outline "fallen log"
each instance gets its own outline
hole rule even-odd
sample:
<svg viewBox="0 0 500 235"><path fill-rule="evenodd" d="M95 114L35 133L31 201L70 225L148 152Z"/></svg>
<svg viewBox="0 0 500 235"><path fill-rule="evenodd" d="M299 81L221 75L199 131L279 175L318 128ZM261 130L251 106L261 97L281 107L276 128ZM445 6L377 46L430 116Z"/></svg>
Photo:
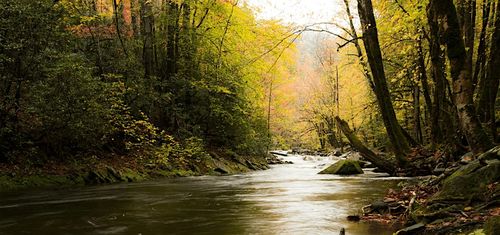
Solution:
<svg viewBox="0 0 500 235"><path fill-rule="evenodd" d="M270 151L269 153L276 155L283 156L288 156L288 153L283 151Z"/></svg>
<svg viewBox="0 0 500 235"><path fill-rule="evenodd" d="M337 116L335 120L339 128L349 141L352 147L358 151L364 158L372 163L380 169L389 174L394 175L396 171L395 163L392 162L379 156L364 145L350 128L347 122L343 120Z"/></svg>

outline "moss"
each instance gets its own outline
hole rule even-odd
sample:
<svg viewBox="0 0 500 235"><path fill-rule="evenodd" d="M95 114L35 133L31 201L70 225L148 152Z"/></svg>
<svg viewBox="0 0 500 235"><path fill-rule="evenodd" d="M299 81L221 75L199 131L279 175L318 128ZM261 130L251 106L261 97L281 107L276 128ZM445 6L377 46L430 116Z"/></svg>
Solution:
<svg viewBox="0 0 500 235"><path fill-rule="evenodd" d="M440 207L435 206L423 207L423 206L418 208L411 213L411 217L414 221L419 222L426 223L430 223L437 220L441 220L442 219L446 221L448 217L449 217L451 212L455 212L461 210L462 207L457 205L453 205L451 206L447 206L439 208Z"/></svg>
<svg viewBox="0 0 500 235"><path fill-rule="evenodd" d="M141 181L149 178L162 177L169 177L167 178L179 177L205 175L217 175L234 174L253 170L268 169L267 160L263 157L245 157L232 153L220 155L215 154L187 162L179 161L170 161L160 165L152 164L143 165L144 168L114 168L110 166L106 166L93 169L89 166L76 165L72 166L73 173L61 176L42 173L38 175L26 176L22 176L0 175L0 191L9 191L28 188L53 187L80 185L90 185Z"/></svg>
<svg viewBox="0 0 500 235"><path fill-rule="evenodd" d="M6 191L14 189L18 186L12 179L12 177L6 176L0 176L0 191Z"/></svg>
<svg viewBox="0 0 500 235"><path fill-rule="evenodd" d="M135 182L143 180L147 178L142 174L140 172L131 170L132 169L125 168L125 169L121 171L121 173L122 181L131 182Z"/></svg>
<svg viewBox="0 0 500 235"><path fill-rule="evenodd" d="M87 173L77 177L78 178L83 178L84 183L89 185L100 184L110 183L125 182L131 182L140 181L146 179L147 177L138 171L127 168L117 170L110 166L100 169L92 170Z"/></svg>
<svg viewBox="0 0 500 235"><path fill-rule="evenodd" d="M41 188L57 186L66 185L70 185L74 184L72 179L66 176L52 175L33 175L29 176L16 177L6 176L0 176L0 191L7 191L18 190L28 188L34 188L36 187Z"/></svg>
<svg viewBox="0 0 500 235"><path fill-rule="evenodd" d="M358 161L352 160L340 160L319 173L320 174L332 174L345 175L362 174L364 173L361 167L360 166Z"/></svg>
<svg viewBox="0 0 500 235"><path fill-rule="evenodd" d="M473 231L468 234L469 235L485 235L484 230L482 229L477 229Z"/></svg>
<svg viewBox="0 0 500 235"><path fill-rule="evenodd" d="M457 177L461 177L463 176L471 173L482 167L480 163L477 161L475 161L463 166L452 174L453 175L448 176L444 181L445 184L451 182L449 181L454 181Z"/></svg>
<svg viewBox="0 0 500 235"><path fill-rule="evenodd" d="M156 177L165 177L169 178L178 177L183 177L199 175L194 172L189 170L174 169L172 170L156 170L150 173L151 176Z"/></svg>
<svg viewBox="0 0 500 235"><path fill-rule="evenodd" d="M458 170L444 181L442 189L431 199L434 201L480 201L485 200L484 192L486 192L488 185L499 180L500 176L500 161L496 160L484 166L477 161L471 163Z"/></svg>
<svg viewBox="0 0 500 235"><path fill-rule="evenodd" d="M498 233L500 230L500 216L494 216L490 218L489 218L484 225L484 233L487 235L493 235L498 234Z"/></svg>

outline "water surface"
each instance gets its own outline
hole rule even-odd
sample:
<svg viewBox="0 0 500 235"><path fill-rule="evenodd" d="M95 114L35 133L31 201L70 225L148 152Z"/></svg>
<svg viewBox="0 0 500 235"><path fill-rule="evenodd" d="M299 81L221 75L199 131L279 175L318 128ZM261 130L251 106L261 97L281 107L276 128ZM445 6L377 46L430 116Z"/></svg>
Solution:
<svg viewBox="0 0 500 235"><path fill-rule="evenodd" d="M302 156L286 157L296 164L275 166L269 170L238 175L217 177L211 176L165 179L156 181L54 190L38 190L4 194L0 194L0 234L200 234L338 234L341 228L346 228L346 234L358 235L375 234L392 234L395 230L389 226L365 223L353 223L346 220L346 215L359 214L359 208L382 197L388 188L394 187L401 179L387 177L369 171L362 175L354 177L345 177L330 175L320 175L316 173L334 161L329 158L311 157L308 161L304 161Z"/></svg>

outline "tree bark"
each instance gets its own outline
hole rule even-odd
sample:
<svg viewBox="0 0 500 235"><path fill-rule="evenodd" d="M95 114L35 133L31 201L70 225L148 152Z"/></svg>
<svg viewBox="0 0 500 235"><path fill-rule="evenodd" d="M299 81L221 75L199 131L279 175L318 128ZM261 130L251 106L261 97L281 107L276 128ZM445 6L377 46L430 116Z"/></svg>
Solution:
<svg viewBox="0 0 500 235"><path fill-rule="evenodd" d="M146 78L150 77L154 72L154 52L153 48L154 36L154 18L150 1L140 0L141 14L141 27L143 38L143 62L145 73Z"/></svg>
<svg viewBox="0 0 500 235"><path fill-rule="evenodd" d="M139 24L137 17L137 0L130 0L130 4L131 20L131 24L134 37L138 37L140 35Z"/></svg>
<svg viewBox="0 0 500 235"><path fill-rule="evenodd" d="M428 16L435 22L441 22L440 26L442 35L442 43L446 45L447 49L447 55L450 62L451 74L453 85L453 94L458 113L461 130L463 131L473 152L484 152L491 148L493 144L486 134L477 117L473 102L473 91L471 72L467 63L467 53L462 38L462 34L458 20L456 10L452 0L430 0L428 7Z"/></svg>
<svg viewBox="0 0 500 235"><path fill-rule="evenodd" d="M368 83L368 84L372 91L375 91L375 87L372 76L371 76L368 65L363 54L361 47L359 43L358 37L355 26L353 20L353 16L351 12L349 4L349 0L344 0L345 5L351 32L351 35L353 39L352 42L355 46L357 53L357 55L363 70L363 74Z"/></svg>
<svg viewBox="0 0 500 235"><path fill-rule="evenodd" d="M479 100L478 105L478 112L481 122L486 123L490 128L490 132L494 139L496 139L496 128L495 121L496 123L495 107L497 94L498 92L500 76L500 13L500 4L497 2L496 9L496 13L495 17L494 28L490 50L490 59L487 74L485 78L484 84L481 88Z"/></svg>
<svg viewBox="0 0 500 235"><path fill-rule="evenodd" d="M326 135L329 143L331 147L335 148L339 148L340 147L340 143L338 140L336 132L336 127L333 115L332 117L327 117L325 121L327 126Z"/></svg>
<svg viewBox="0 0 500 235"><path fill-rule="evenodd" d="M123 38L121 34L120 20L123 16L121 15L123 14L118 12L118 7L117 0L113 0L112 2L113 4L113 8L115 27L117 36L120 42L120 44L125 55L128 57L128 53L126 48L124 42ZM120 5L122 6L123 2L120 2ZM123 9L122 7L119 8Z"/></svg>
<svg viewBox="0 0 500 235"><path fill-rule="evenodd" d="M361 155L376 166L382 170L392 175L394 175L397 169L394 167L394 163L379 156L372 151L364 145L349 127L348 123L337 116L335 119L337 125L342 132L347 138L351 144L353 148L360 152Z"/></svg>
<svg viewBox="0 0 500 235"><path fill-rule="evenodd" d="M432 76L434 83L434 100L431 115L432 118L431 123L431 134L432 144L435 145L441 143L443 139L443 133L442 128L440 124L440 120L444 114L442 110L445 104L445 85L446 77L445 72L445 68L443 54L439 41L439 28L438 23L433 17L428 17L428 22L430 29L429 45L430 49L431 64Z"/></svg>
<svg viewBox="0 0 500 235"><path fill-rule="evenodd" d="M414 105L413 103L414 109L413 117L414 125L414 132L415 138L418 143L422 143L423 139L423 136L421 126L420 115L421 117L420 102L420 92L419 85L415 84L413 93L413 97Z"/></svg>
<svg viewBox="0 0 500 235"><path fill-rule="evenodd" d="M177 62L178 50L179 20L179 11L178 4L171 0L166 1L167 15L167 35L166 50L166 54L164 70L163 79L168 80L177 72Z"/></svg>
<svg viewBox="0 0 500 235"><path fill-rule="evenodd" d="M476 0L457 0L458 8L458 18L460 25L462 33L463 31L464 44L466 52L466 56L465 65L467 70L472 72L473 70L474 43L475 35L475 28L476 6Z"/></svg>
<svg viewBox="0 0 500 235"><path fill-rule="evenodd" d="M419 79L421 83L422 87L425 104L428 115L425 120L429 120L429 123L432 123L433 118L433 114L432 107L433 106L430 94L430 90L428 80L426 68L424 55L422 43L422 37L420 37L417 43L418 55L418 61L417 61L419 73Z"/></svg>
<svg viewBox="0 0 500 235"><path fill-rule="evenodd" d="M406 155L410 151L410 147L397 120L395 112L392 103L385 75L381 52L379 44L377 28L373 12L371 0L358 0L358 8L363 34L363 39L375 86L375 93L382 116L386 130L392 145L393 150L400 165L403 166L407 164Z"/></svg>
<svg viewBox="0 0 500 235"><path fill-rule="evenodd" d="M192 30L190 21L191 17L191 1L189 0L185 0L181 7L182 9L182 37L181 35L182 41L182 57L185 69L188 73L191 72L192 59L193 55L194 54L192 45L193 43L191 39L192 39Z"/></svg>
<svg viewBox="0 0 500 235"><path fill-rule="evenodd" d="M486 35L489 23L491 3L490 0L484 0L483 2L482 21L482 25L480 34L479 39L479 43L475 68L474 67L473 80L473 85L475 86L477 85L480 72L485 70L486 54Z"/></svg>

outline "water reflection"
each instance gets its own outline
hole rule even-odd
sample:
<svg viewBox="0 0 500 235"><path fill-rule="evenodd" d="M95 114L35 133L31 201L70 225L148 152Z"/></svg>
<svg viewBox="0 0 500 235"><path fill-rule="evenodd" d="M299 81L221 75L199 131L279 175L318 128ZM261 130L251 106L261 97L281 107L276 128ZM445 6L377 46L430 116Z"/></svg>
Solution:
<svg viewBox="0 0 500 235"><path fill-rule="evenodd" d="M300 157L290 157L296 164L277 166L270 170L241 175L218 177L198 177L163 180L159 181L80 188L68 190L34 191L0 195L0 234L337 234L343 226L348 234L392 234L392 227L371 224L346 222L346 216L357 213L362 206L382 196L389 187L394 187L400 179L388 178L383 175L370 172L358 177L344 177L316 174L323 165L331 163L331 158L316 158L311 161L305 161Z"/></svg>

